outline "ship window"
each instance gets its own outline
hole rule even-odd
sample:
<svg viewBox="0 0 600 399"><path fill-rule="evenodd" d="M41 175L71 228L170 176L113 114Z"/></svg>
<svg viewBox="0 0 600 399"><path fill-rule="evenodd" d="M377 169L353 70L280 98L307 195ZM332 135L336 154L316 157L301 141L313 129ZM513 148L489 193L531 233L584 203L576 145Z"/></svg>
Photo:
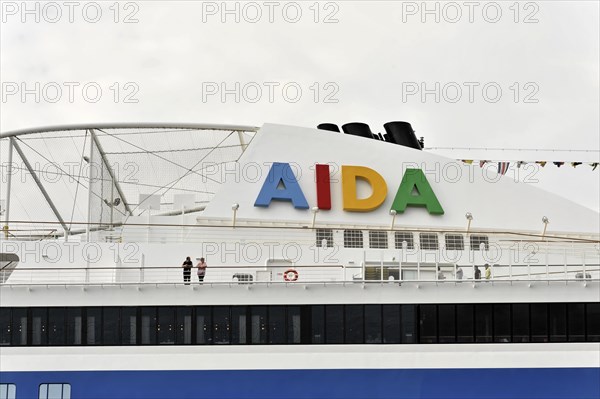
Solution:
<svg viewBox="0 0 600 399"><path fill-rule="evenodd" d="M443 304L445 305L439 305L438 312L438 325L439 343L452 343L456 342L455 315L455 305Z"/></svg>
<svg viewBox="0 0 600 399"><path fill-rule="evenodd" d="M387 232L385 231L369 231L369 247L371 248L382 249L387 249L388 247L388 241Z"/></svg>
<svg viewBox="0 0 600 399"><path fill-rule="evenodd" d="M102 313L102 308L98 307L87 308L86 315L86 343L89 345L102 345L102 321L101 317Z"/></svg>
<svg viewBox="0 0 600 399"><path fill-rule="evenodd" d="M460 234L446 234L445 237L445 245L447 250L464 250L464 240L462 235Z"/></svg>
<svg viewBox="0 0 600 399"><path fill-rule="evenodd" d="M568 323L568 340L572 342L578 342L585 341L585 305L583 304L572 303L567 305Z"/></svg>
<svg viewBox="0 0 600 399"><path fill-rule="evenodd" d="M29 321L26 308L13 308L12 313L12 323L11 330L12 340L12 344L16 346L27 345L27 333L28 329Z"/></svg>
<svg viewBox="0 0 600 399"><path fill-rule="evenodd" d="M484 244L484 250L488 251L489 249L489 240L488 236L484 235L470 235L469 239L470 241L470 246L471 250L475 251L479 251L481 248L481 244Z"/></svg>
<svg viewBox="0 0 600 399"><path fill-rule="evenodd" d="M231 311L231 344L248 344L248 335L247 320L248 308L245 306L232 306Z"/></svg>
<svg viewBox="0 0 600 399"><path fill-rule="evenodd" d="M587 315L587 341L597 342L600 341L600 303L589 303L586 305Z"/></svg>
<svg viewBox="0 0 600 399"><path fill-rule="evenodd" d="M285 306L269 306L268 311L268 344L285 344L286 342L285 326L286 322L285 311Z"/></svg>
<svg viewBox="0 0 600 399"><path fill-rule="evenodd" d="M334 243L333 238L333 230L331 229L317 229L316 232L316 247L321 248L332 248Z"/></svg>
<svg viewBox="0 0 600 399"><path fill-rule="evenodd" d="M121 339L123 345L137 345L137 311L135 307L125 307L121 309Z"/></svg>
<svg viewBox="0 0 600 399"><path fill-rule="evenodd" d="M401 339L402 343L417 343L417 338L416 327L417 323L416 318L416 305L401 305Z"/></svg>
<svg viewBox="0 0 600 399"><path fill-rule="evenodd" d="M298 306L287 306L287 339L288 343L293 344L298 344L302 343L302 326L303 326L301 322L302 318L301 308ZM307 342L310 343L310 341Z"/></svg>
<svg viewBox="0 0 600 399"><path fill-rule="evenodd" d="M438 237L436 233L420 233L419 237L420 239L420 248L423 250L437 250L439 247L438 241Z"/></svg>
<svg viewBox="0 0 600 399"><path fill-rule="evenodd" d="M549 323L549 334L551 342L565 342L567 336L566 313L566 304L561 304L553 303L548 305Z"/></svg>
<svg viewBox="0 0 600 399"><path fill-rule="evenodd" d="M212 344L212 326L211 307L207 306L202 307L196 307L195 312L195 316L196 322L195 326L196 330L196 343L201 345Z"/></svg>
<svg viewBox="0 0 600 399"><path fill-rule="evenodd" d="M494 312L494 342L498 342L505 343L511 341L510 320L510 304L493 304Z"/></svg>
<svg viewBox="0 0 600 399"><path fill-rule="evenodd" d="M363 305L345 305L345 343L352 344L360 344L364 342L364 333L363 328L364 324Z"/></svg>
<svg viewBox="0 0 600 399"><path fill-rule="evenodd" d="M426 305L421 305L419 315L419 327L420 343L437 343L437 306L428 304Z"/></svg>
<svg viewBox="0 0 600 399"><path fill-rule="evenodd" d="M181 345L188 345L192 343L192 309L189 307L178 307L176 311L176 344ZM123 322L125 322L125 317L123 317Z"/></svg>
<svg viewBox="0 0 600 399"><path fill-rule="evenodd" d="M65 345L66 334L65 333L66 312L64 308L49 308L48 313L48 345Z"/></svg>
<svg viewBox="0 0 600 399"><path fill-rule="evenodd" d="M230 320L229 307L225 306L215 306L213 309L213 336L214 344L230 344L230 328L231 330Z"/></svg>
<svg viewBox="0 0 600 399"><path fill-rule="evenodd" d="M105 345L120 345L120 328L119 323L120 313L119 308L113 307L104 308L102 325L103 343Z"/></svg>
<svg viewBox="0 0 600 399"><path fill-rule="evenodd" d="M83 314L81 308L73 307L69 307L66 311L66 345L83 345Z"/></svg>
<svg viewBox="0 0 600 399"><path fill-rule="evenodd" d="M32 345L47 345L47 308L33 308L31 311L32 341Z"/></svg>
<svg viewBox="0 0 600 399"><path fill-rule="evenodd" d="M363 232L360 230L344 230L344 248L363 248Z"/></svg>
<svg viewBox="0 0 600 399"><path fill-rule="evenodd" d="M252 306L250 319L251 325L251 344L263 344L267 343L267 306Z"/></svg>
<svg viewBox="0 0 600 399"><path fill-rule="evenodd" d="M386 304L382 306L383 318L383 343L388 344L393 344L401 342L401 318L400 305Z"/></svg>
<svg viewBox="0 0 600 399"><path fill-rule="evenodd" d="M370 344L377 344L382 342L382 309L381 305L365 305L364 313L365 323L365 343Z"/></svg>
<svg viewBox="0 0 600 399"><path fill-rule="evenodd" d="M343 305L325 305L325 324L326 344L340 344L344 342L344 334Z"/></svg>
<svg viewBox="0 0 600 399"><path fill-rule="evenodd" d="M175 307L158 307L157 328L157 335L159 344L175 344Z"/></svg>
<svg viewBox="0 0 600 399"><path fill-rule="evenodd" d="M530 310L531 318L531 332L532 342L548 342L548 323L547 304L531 304Z"/></svg>
<svg viewBox="0 0 600 399"><path fill-rule="evenodd" d="M492 304L475 304L475 330L476 342L492 342Z"/></svg>
<svg viewBox="0 0 600 399"><path fill-rule="evenodd" d="M10 308L1 307L0 310L0 346L6 346L11 344L11 330L12 326L11 319L11 313ZM3 398L0 394L0 399L4 399Z"/></svg>
<svg viewBox="0 0 600 399"><path fill-rule="evenodd" d="M14 384L9 384L3 383L1 384L0 385L0 399L16 399L16 385Z"/></svg>
<svg viewBox="0 0 600 399"><path fill-rule="evenodd" d="M156 307L143 307L141 313L141 319L140 323L141 333L141 345L152 345L156 344L156 326L157 322L156 313Z"/></svg>
<svg viewBox="0 0 600 399"><path fill-rule="evenodd" d="M513 342L530 342L530 326L529 321L530 317L529 306L528 304L512 304L512 320Z"/></svg>
<svg viewBox="0 0 600 399"><path fill-rule="evenodd" d="M403 242L406 241L407 245L407 249L410 250L414 249L414 245L413 234L412 232L395 232L394 239L395 237L395 249L403 249Z"/></svg>
<svg viewBox="0 0 600 399"><path fill-rule="evenodd" d="M311 313L311 342L314 344L318 344L325 343L325 328L324 317L325 319L324 306L322 305L316 305L312 306Z"/></svg>
<svg viewBox="0 0 600 399"><path fill-rule="evenodd" d="M462 343L470 343L474 342L474 309L473 305L469 304L459 304L456 308L457 330L457 342Z"/></svg>
<svg viewBox="0 0 600 399"><path fill-rule="evenodd" d="M39 399L71 399L71 388L70 384L53 384L40 384L39 389Z"/></svg>

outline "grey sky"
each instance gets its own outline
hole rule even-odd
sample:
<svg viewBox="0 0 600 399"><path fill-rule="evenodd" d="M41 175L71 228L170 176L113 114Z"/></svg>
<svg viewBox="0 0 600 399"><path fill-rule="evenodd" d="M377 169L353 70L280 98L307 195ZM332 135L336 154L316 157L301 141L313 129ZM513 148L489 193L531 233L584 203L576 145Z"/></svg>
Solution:
<svg viewBox="0 0 600 399"><path fill-rule="evenodd" d="M86 21L81 10L90 2L80 2L69 23L67 7L58 2L63 15L58 23L50 23L56 11L39 4L40 23L35 22L35 14L22 14L21 2L2 2L0 65L3 92L0 126L3 131L35 126L83 122L138 121L203 122L254 125L270 122L311 127L326 121L341 124L352 121L368 122L374 131L382 131L382 124L391 120L409 120L428 146L570 149L600 150L599 51L599 7L596 1L481 2L476 3L469 23L469 8L462 3L427 2L429 10L439 9L439 23L435 14L422 14L422 2L360 1L334 2L273 2L273 23L269 22L269 9L264 2L237 3L240 22L235 21L236 14L221 15L222 2L146 2L120 2L118 24L112 2L102 2L102 16L97 24ZM600 175L586 164L576 168L547 166L538 173L540 186L597 210L599 206ZM599 152L507 152L506 160L598 161ZM241 89L239 103L231 93L222 101L220 94L207 95L206 89L224 86L234 90L238 81ZM101 87L102 95L96 104L84 99L80 88L87 83ZM25 84L32 90L39 81L41 98L37 104L33 95L10 94L6 91ZM481 152L463 150L443 153L462 159L498 158ZM53 81L63 87L62 96L53 104L54 91L43 92L43 86ZM303 92L297 103L281 92L286 83L292 98L298 86ZM406 91L424 86L434 91L422 99L420 93L409 95ZM72 104L64 82L78 82ZM263 14L257 23L250 22L258 8ZM298 22L292 24L297 9L303 12ZM269 85L275 86L273 100L269 101ZM125 103L124 96L128 94L138 103ZM127 14L138 23L122 23ZM261 96L256 99L255 87L262 87ZM457 100L456 87L462 88L462 97ZM87 5L88 15L94 17L94 8ZM469 86L474 88L472 103L469 99ZM439 102L434 101L437 81ZM121 96L115 104L116 86ZM488 98L481 91L487 83ZM458 9L463 16L455 23ZM36 2L27 3L34 11ZM234 11L236 2L227 3Z"/></svg>

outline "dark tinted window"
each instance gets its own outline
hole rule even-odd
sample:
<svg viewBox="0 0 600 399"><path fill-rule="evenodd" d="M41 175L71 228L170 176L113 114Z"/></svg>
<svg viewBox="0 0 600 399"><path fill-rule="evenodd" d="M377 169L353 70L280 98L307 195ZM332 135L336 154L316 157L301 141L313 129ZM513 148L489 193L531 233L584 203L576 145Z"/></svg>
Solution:
<svg viewBox="0 0 600 399"><path fill-rule="evenodd" d="M446 234L445 237L445 246L447 250L464 250L464 239L462 235L460 234Z"/></svg>
<svg viewBox="0 0 600 399"><path fill-rule="evenodd" d="M364 305L365 329L365 343L369 344L382 343L382 319L381 315L382 309L381 305Z"/></svg>
<svg viewBox="0 0 600 399"><path fill-rule="evenodd" d="M0 345L5 346L11 344L11 335L12 325L11 316L11 312L10 308L6 308L2 307L0 310Z"/></svg>
<svg viewBox="0 0 600 399"><path fill-rule="evenodd" d="M363 248L363 232L360 230L344 230L344 248Z"/></svg>
<svg viewBox="0 0 600 399"><path fill-rule="evenodd" d="M195 324L196 334L196 343L203 345L212 343L212 326L211 307L206 306L204 307L195 307L195 316L196 320Z"/></svg>
<svg viewBox="0 0 600 399"><path fill-rule="evenodd" d="M66 313L66 345L83 345L83 312L81 308L67 308Z"/></svg>
<svg viewBox="0 0 600 399"><path fill-rule="evenodd" d="M501 343L511 342L511 325L510 304L493 304L494 312L494 342L503 342Z"/></svg>
<svg viewBox="0 0 600 399"><path fill-rule="evenodd" d="M29 321L26 308L13 308L12 313L12 328L11 332L12 338L12 345L18 346L19 345L27 345L27 341L28 323Z"/></svg>
<svg viewBox="0 0 600 399"><path fill-rule="evenodd" d="M401 343L417 343L417 305L401 305Z"/></svg>
<svg viewBox="0 0 600 399"><path fill-rule="evenodd" d="M586 305L587 318L587 341L591 341L596 342L600 341L600 303L590 303Z"/></svg>
<svg viewBox="0 0 600 399"><path fill-rule="evenodd" d="M104 309L103 317L104 317L102 324L103 328L103 345L120 345L120 309L115 307L108 307Z"/></svg>
<svg viewBox="0 0 600 399"><path fill-rule="evenodd" d="M364 325L363 309L363 305L345 305L345 343L356 344L363 343L364 341L363 329Z"/></svg>
<svg viewBox="0 0 600 399"><path fill-rule="evenodd" d="M86 322L85 326L86 336L86 343L89 345L102 345L102 308L98 307L86 308Z"/></svg>
<svg viewBox="0 0 600 399"><path fill-rule="evenodd" d="M578 342L585 341L585 305L583 304L572 303L567 305L568 323L568 340L572 342Z"/></svg>
<svg viewBox="0 0 600 399"><path fill-rule="evenodd" d="M47 345L47 308L32 308L31 311L31 327L32 345Z"/></svg>
<svg viewBox="0 0 600 399"><path fill-rule="evenodd" d="M438 312L438 321L439 343L452 343L456 342L456 334L455 311L455 305L439 305Z"/></svg>
<svg viewBox="0 0 600 399"><path fill-rule="evenodd" d="M531 304L530 308L531 316L531 338L532 342L548 342L548 323L547 304Z"/></svg>
<svg viewBox="0 0 600 399"><path fill-rule="evenodd" d="M188 307L177 307L176 310L176 343L179 345L187 345L192 343L192 308Z"/></svg>
<svg viewBox="0 0 600 399"><path fill-rule="evenodd" d="M420 343L437 343L437 305L421 305L419 315L419 329Z"/></svg>
<svg viewBox="0 0 600 399"><path fill-rule="evenodd" d="M267 343L267 306L252 306L251 309L251 343L256 344L263 344Z"/></svg>
<svg viewBox="0 0 600 399"><path fill-rule="evenodd" d="M476 342L492 342L492 304L475 304L475 330Z"/></svg>
<svg viewBox="0 0 600 399"><path fill-rule="evenodd" d="M512 304L512 322L513 338L513 342L530 342L530 325L529 308L529 304Z"/></svg>
<svg viewBox="0 0 600 399"><path fill-rule="evenodd" d="M146 307L141 309L141 318L140 322L141 336L141 344L149 344L153 345L156 344L156 323L157 325L156 308L154 307Z"/></svg>
<svg viewBox="0 0 600 399"><path fill-rule="evenodd" d="M411 249L410 250L414 249L414 244L413 233L411 232L395 232L395 249L403 249L403 242L407 242L407 250Z"/></svg>
<svg viewBox="0 0 600 399"><path fill-rule="evenodd" d="M325 343L325 310L323 305L316 305L312 306L311 317L311 343Z"/></svg>
<svg viewBox="0 0 600 399"><path fill-rule="evenodd" d="M248 306L233 306L231 309L231 344L245 344L249 342L248 331Z"/></svg>
<svg viewBox="0 0 600 399"><path fill-rule="evenodd" d="M549 323L549 333L551 342L562 342L566 341L567 335L567 323L566 308L566 304L558 304L554 303L548 305Z"/></svg>
<svg viewBox="0 0 600 399"><path fill-rule="evenodd" d="M175 344L175 307L159 307L158 310L157 328L157 332L158 340L159 344Z"/></svg>
<svg viewBox="0 0 600 399"><path fill-rule="evenodd" d="M439 248L438 237L436 233L420 233L419 237L420 239L420 248L423 250L436 250Z"/></svg>
<svg viewBox="0 0 600 399"><path fill-rule="evenodd" d="M474 342L474 306L470 304L460 304L456 306L457 328L457 342L463 342L461 343L470 342Z"/></svg>
<svg viewBox="0 0 600 399"><path fill-rule="evenodd" d="M388 242L387 231L369 231L369 247L372 248L383 249L387 249L388 247Z"/></svg>
<svg viewBox="0 0 600 399"><path fill-rule="evenodd" d="M133 307L125 307L121 309L121 339L123 345L134 345L138 343L137 332L137 308Z"/></svg>
<svg viewBox="0 0 600 399"><path fill-rule="evenodd" d="M298 344L302 343L303 328L301 308L300 306L287 306L287 342L290 344ZM309 321L306 315L305 315L304 321L310 322ZM304 342L310 343L308 340Z"/></svg>
<svg viewBox="0 0 600 399"><path fill-rule="evenodd" d="M397 343L401 343L401 305L395 305L387 304L382 306L383 318L383 343L388 344Z"/></svg>
<svg viewBox="0 0 600 399"><path fill-rule="evenodd" d="M214 306L213 309L213 344L230 344L230 332L231 328L229 307L223 306Z"/></svg>
<svg viewBox="0 0 600 399"><path fill-rule="evenodd" d="M339 344L344 342L343 309L343 305L325 305L325 323L326 343L331 344Z"/></svg>
<svg viewBox="0 0 600 399"><path fill-rule="evenodd" d="M268 309L268 344L285 344L287 340L286 339L285 326L286 328L286 321L285 306L270 306Z"/></svg>
<svg viewBox="0 0 600 399"><path fill-rule="evenodd" d="M48 345L65 345L66 341L66 333L65 329L66 319L66 312L65 308L48 308Z"/></svg>

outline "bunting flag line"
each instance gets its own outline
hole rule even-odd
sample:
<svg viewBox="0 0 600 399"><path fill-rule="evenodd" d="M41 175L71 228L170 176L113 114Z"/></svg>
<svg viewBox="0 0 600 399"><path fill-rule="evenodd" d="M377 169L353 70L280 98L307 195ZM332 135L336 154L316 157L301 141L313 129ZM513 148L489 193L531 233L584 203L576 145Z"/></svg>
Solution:
<svg viewBox="0 0 600 399"><path fill-rule="evenodd" d="M511 162L498 162L498 173L502 175L505 175L508 170L510 163Z"/></svg>
<svg viewBox="0 0 600 399"><path fill-rule="evenodd" d="M554 165L558 168L566 164L570 164L574 169L581 165L585 163L589 165L592 169L594 171L600 166L600 162L591 162L593 163L586 162L574 161L570 162L564 161L506 161L479 160L478 162L480 168L483 168L486 164L497 163L497 169L498 173L504 175L507 171L509 167L510 163L515 163L517 168L520 168L527 165L532 164L538 165L544 168L546 164L550 163ZM459 159L463 164L471 165L478 161L470 159Z"/></svg>

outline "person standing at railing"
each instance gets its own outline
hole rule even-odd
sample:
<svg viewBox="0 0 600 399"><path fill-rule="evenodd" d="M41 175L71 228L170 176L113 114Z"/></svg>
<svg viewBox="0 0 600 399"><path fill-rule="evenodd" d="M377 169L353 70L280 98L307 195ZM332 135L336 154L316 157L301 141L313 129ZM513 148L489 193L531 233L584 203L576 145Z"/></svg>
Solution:
<svg viewBox="0 0 600 399"><path fill-rule="evenodd" d="M481 278L481 272L478 266L474 266L474 279L476 280L480 280Z"/></svg>
<svg viewBox="0 0 600 399"><path fill-rule="evenodd" d="M461 267L457 265L456 266L456 271L455 276L456 280L462 280L463 278L463 271Z"/></svg>
<svg viewBox="0 0 600 399"><path fill-rule="evenodd" d="M193 266L193 264L190 257L188 256L182 265L183 271L183 278L185 285L189 285L190 284L191 274L191 270Z"/></svg>
<svg viewBox="0 0 600 399"><path fill-rule="evenodd" d="M200 283L202 283L204 281L205 273L206 275L207 263L205 262L205 258L201 257L198 264L197 265L197 275Z"/></svg>
<svg viewBox="0 0 600 399"><path fill-rule="evenodd" d="M485 279L488 280L491 278L491 270L490 265L486 263L485 266Z"/></svg>

